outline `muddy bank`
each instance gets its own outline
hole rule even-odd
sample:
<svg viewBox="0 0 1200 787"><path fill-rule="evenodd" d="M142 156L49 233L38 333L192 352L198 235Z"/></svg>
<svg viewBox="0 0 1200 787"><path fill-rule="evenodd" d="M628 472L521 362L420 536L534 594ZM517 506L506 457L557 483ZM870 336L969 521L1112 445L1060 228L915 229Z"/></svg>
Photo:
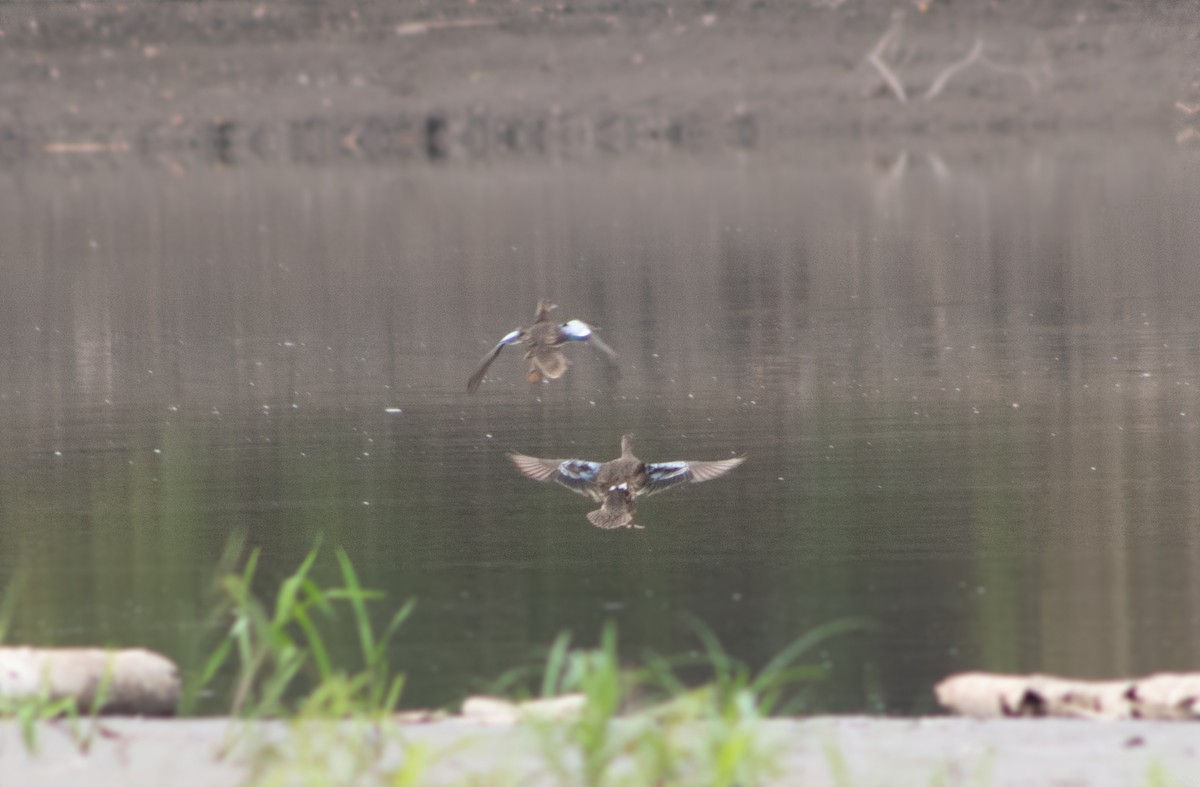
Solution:
<svg viewBox="0 0 1200 787"><path fill-rule="evenodd" d="M455 721L403 726L378 735L360 730L311 729L299 734L274 721L250 725L220 720L150 721L112 718L90 733L85 721L74 733L66 723L42 724L36 730L37 753L30 753L17 722L0 722L0 783L34 787L86 780L92 785L174 785L194 787L237 784L246 779L284 776L318 778L313 766L327 768L332 778L349 766L347 742L355 741L377 766L364 767L355 783L379 783L403 762L403 746L416 744L429 762L419 784L493 783L538 785L559 783L547 766L536 735L526 728L484 726ZM1135 784L1194 784L1200 776L1200 750L1193 725L1185 723L1123 722L1097 723L1050 720L1002 720L983 722L944 718L909 720L849 717L770 721L761 732L781 747L781 774L768 784L816 786L842 784L985 784L995 787L1066 785L1126 787ZM301 762L307 770L273 771L269 768L298 767Z"/></svg>
<svg viewBox="0 0 1200 787"><path fill-rule="evenodd" d="M1192 144L1200 121L1200 65L1194 55L1200 31L1200 3L965 3L952 0L665 3L577 2L454 3L224 2L97 4L25 4L0 10L5 79L0 85L0 165L138 160L173 169L204 163L373 164L419 160L610 156L638 152L751 151L848 139L1030 136L1144 132Z"/></svg>

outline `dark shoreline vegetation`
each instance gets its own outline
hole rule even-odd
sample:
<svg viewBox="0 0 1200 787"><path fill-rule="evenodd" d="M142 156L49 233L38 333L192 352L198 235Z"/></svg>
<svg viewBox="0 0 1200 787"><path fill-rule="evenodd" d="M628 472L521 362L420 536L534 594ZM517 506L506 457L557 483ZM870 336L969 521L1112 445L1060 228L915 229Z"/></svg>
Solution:
<svg viewBox="0 0 1200 787"><path fill-rule="evenodd" d="M486 4L408 0L367 6L344 0L317 2L186 2L9 4L3 26L7 70L24 89L0 93L8 112L0 116L0 169L139 166L180 175L200 169L258 165L404 167L417 163L605 159L620 155L723 153L743 155L781 147L852 141L852 145L928 144L965 136L984 148L996 141L1134 129L1198 139L1189 118L1172 104L1193 105L1198 91L1190 74L1195 19L1193 3L1006 3L822 2L775 3L734 0L696 4L599 2Z"/></svg>
<svg viewBox="0 0 1200 787"><path fill-rule="evenodd" d="M624 665L617 651L617 624L606 621L597 648L573 648L571 632L562 631L540 662L509 671L494 682L491 692L520 700L578 697L572 709L549 718L533 711L521 718L542 740L546 767L565 784L605 785L615 768L634 770L636 783L690 784L698 777L713 785L753 784L777 774L777 745L760 739L756 725L768 718L803 711L805 686L824 677L824 667L800 661L829 638L873 629L873 622L863 617L830 621L799 637L756 672L729 654L706 624L692 621L701 653L673 658L649 654L640 668ZM389 784L417 784L433 753L423 748L404 751L402 763L391 770L382 766L386 728L398 727L404 676L390 668L389 648L417 603L411 598L392 613L381 630L376 630L368 605L387 602L382 593L363 587L345 550L335 549L341 585L323 588L312 576L321 550L319 542L267 599L254 592L260 550L254 548L236 569L246 543L243 535L229 540L217 568L212 607L185 663L179 716L194 715L204 694L223 689L229 720L290 719L308 752L313 734L321 739L320 747L355 764L351 779L378 778ZM102 685L92 708L78 708L73 699L32 699L0 704L0 716L19 720L28 750L37 752L37 723L64 717L78 749L86 753L103 730L98 718L107 695ZM310 756L279 756L272 743L250 744L251 783L274 782L313 768ZM334 661L330 637L349 627L359 646L353 667ZM20 575L9 584L0 607L0 643L20 594ZM246 744L232 728L226 753ZM309 726L306 722L348 722L347 727ZM233 673L222 687L221 674Z"/></svg>

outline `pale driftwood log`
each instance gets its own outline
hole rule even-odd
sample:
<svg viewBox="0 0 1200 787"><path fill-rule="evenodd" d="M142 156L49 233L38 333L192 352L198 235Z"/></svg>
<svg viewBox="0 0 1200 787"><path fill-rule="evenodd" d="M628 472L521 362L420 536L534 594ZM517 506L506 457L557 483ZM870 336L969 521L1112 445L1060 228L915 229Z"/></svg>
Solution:
<svg viewBox="0 0 1200 787"><path fill-rule="evenodd" d="M162 716L175 714L180 696L180 678L176 665L166 657L146 649L131 649L0 647L0 700L19 701L41 698L52 701L68 698L74 699L79 712ZM94 708L98 698L102 707Z"/></svg>
<svg viewBox="0 0 1200 787"><path fill-rule="evenodd" d="M1036 716L1101 719L1130 719L1187 720L1200 719L1200 673L1158 674L1138 679L1099 681L1074 680L1042 675L1019 676L984 673L962 673L947 678L934 687L938 702L953 712L978 718Z"/></svg>
<svg viewBox="0 0 1200 787"><path fill-rule="evenodd" d="M524 720L551 721L569 721L579 717L583 710L586 700L582 694L569 694L546 699L539 699L516 703L501 698L486 696L478 696L470 697L464 701L461 712L463 718L485 724L508 725Z"/></svg>

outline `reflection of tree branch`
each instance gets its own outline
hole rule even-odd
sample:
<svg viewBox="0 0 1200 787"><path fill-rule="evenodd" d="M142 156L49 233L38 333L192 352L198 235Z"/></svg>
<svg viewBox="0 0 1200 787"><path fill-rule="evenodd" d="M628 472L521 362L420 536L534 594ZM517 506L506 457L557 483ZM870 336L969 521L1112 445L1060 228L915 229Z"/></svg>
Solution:
<svg viewBox="0 0 1200 787"><path fill-rule="evenodd" d="M977 37L974 45L969 54L963 59L952 64L942 71L934 81L923 96L923 100L927 101L931 100L941 93L948 81L956 74L981 58L983 51L983 42L981 38Z"/></svg>
<svg viewBox="0 0 1200 787"><path fill-rule="evenodd" d="M900 33L900 27L892 26L881 38L865 59L876 69L901 104L907 103L907 94L900 80L883 59L882 55L885 50Z"/></svg>

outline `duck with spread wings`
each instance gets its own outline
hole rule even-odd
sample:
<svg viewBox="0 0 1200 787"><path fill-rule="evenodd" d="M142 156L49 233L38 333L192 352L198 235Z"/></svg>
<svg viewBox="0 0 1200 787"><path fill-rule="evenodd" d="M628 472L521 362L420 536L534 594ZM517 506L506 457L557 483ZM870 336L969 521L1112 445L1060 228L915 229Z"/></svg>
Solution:
<svg viewBox="0 0 1200 787"><path fill-rule="evenodd" d="M600 508L587 514L588 522L601 529L641 528L634 520L636 498L656 493L685 482L697 483L721 477L745 461L745 456L711 461L687 461L681 460L652 463L643 462L633 454L633 435L627 434L621 438L621 456L604 463L575 459L543 459L515 453L509 455L519 471L527 477L535 480L556 482L601 504Z"/></svg>
<svg viewBox="0 0 1200 787"><path fill-rule="evenodd" d="M535 383L542 379L559 379L566 371L570 363L560 349L564 343L587 341L602 351L611 362L616 364L617 354L595 334L595 329L581 320L573 319L564 323L554 323L549 318L549 312L558 307L546 300L539 300L532 326L518 328L505 336L484 356L478 368L468 380L467 391L472 394L477 390L491 364L506 346L524 343L528 348L524 357L528 363L527 380Z"/></svg>

